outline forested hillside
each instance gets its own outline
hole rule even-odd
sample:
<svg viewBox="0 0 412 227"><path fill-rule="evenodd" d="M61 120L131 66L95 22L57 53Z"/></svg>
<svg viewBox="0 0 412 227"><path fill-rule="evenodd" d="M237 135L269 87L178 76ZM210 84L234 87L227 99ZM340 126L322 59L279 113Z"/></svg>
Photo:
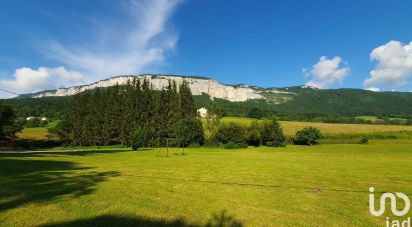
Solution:
<svg viewBox="0 0 412 227"><path fill-rule="evenodd" d="M280 88L279 91L287 91L295 93L294 98L287 102L282 104L274 104L267 100L250 100L243 102L231 102L227 100L215 98L213 101L206 94L194 96L195 104L197 108L203 107L212 104L212 103L221 108L226 116L247 116L251 109L258 108L262 110L266 115L290 116L307 118L322 117L350 117L368 115L382 117L389 117L412 118L412 93L408 92L375 92L358 89L317 89L297 87L291 87L287 88ZM36 116L44 116L54 118L61 118L64 114L64 107L73 96L64 96L62 97L28 98L10 99L0 101L10 105L15 109L19 117Z"/></svg>
<svg viewBox="0 0 412 227"><path fill-rule="evenodd" d="M375 92L358 89L332 89L328 90L314 89L303 89L298 94L295 99L281 105L275 106L275 110L280 113L297 114L329 115L334 116L357 116L366 115L377 116L400 117L408 118L412 117L412 93L408 92Z"/></svg>

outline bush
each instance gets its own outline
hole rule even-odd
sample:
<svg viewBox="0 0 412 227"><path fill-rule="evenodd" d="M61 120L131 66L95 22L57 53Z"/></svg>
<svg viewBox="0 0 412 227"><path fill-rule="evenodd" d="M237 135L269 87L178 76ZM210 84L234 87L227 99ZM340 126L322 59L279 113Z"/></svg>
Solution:
<svg viewBox="0 0 412 227"><path fill-rule="evenodd" d="M262 127L261 132L261 140L264 145L272 147L282 147L286 146L286 138L284 134L282 129L279 124L276 120L273 120L269 123L265 122Z"/></svg>
<svg viewBox="0 0 412 227"><path fill-rule="evenodd" d="M244 129L240 126L233 123L229 123L229 124L222 125L218 130L215 136L216 139L219 143L224 144L231 143L229 142L236 144L246 144L246 140L244 134Z"/></svg>
<svg viewBox="0 0 412 227"><path fill-rule="evenodd" d="M141 128L139 127L133 134L131 144L133 150L136 150L142 147L146 146L147 142L147 137L145 131Z"/></svg>
<svg viewBox="0 0 412 227"><path fill-rule="evenodd" d="M369 141L368 137L363 137L362 139L361 137L360 144L368 144L369 142Z"/></svg>
<svg viewBox="0 0 412 227"><path fill-rule="evenodd" d="M203 145L204 140L203 131L202 125L200 120L196 118L192 117L188 117L178 122L176 126L175 132L175 136L178 142L184 145L194 144L198 144Z"/></svg>
<svg viewBox="0 0 412 227"><path fill-rule="evenodd" d="M204 142L203 146L208 147L217 147L219 146L219 142L215 139L213 138L211 139L206 139Z"/></svg>
<svg viewBox="0 0 412 227"><path fill-rule="evenodd" d="M225 146L222 146L226 149L232 149L247 148L248 146L248 144L244 143L237 143L229 142L223 145Z"/></svg>
<svg viewBox="0 0 412 227"><path fill-rule="evenodd" d="M319 139L321 138L321 135L320 130L314 127L305 127L305 128L297 132L294 140L294 144L301 145L313 145L317 144Z"/></svg>

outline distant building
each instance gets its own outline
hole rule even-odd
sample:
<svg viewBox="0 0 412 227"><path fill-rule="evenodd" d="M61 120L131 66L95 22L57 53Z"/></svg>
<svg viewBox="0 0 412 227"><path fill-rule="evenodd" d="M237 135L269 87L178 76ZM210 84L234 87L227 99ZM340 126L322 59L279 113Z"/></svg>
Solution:
<svg viewBox="0 0 412 227"><path fill-rule="evenodd" d="M203 107L199 109L198 108L197 112L200 117L205 118L207 117L208 113L207 109Z"/></svg>

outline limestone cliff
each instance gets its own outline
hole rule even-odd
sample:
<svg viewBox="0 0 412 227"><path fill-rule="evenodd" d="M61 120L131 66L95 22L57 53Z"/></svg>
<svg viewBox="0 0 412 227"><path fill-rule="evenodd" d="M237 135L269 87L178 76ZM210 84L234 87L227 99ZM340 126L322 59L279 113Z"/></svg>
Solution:
<svg viewBox="0 0 412 227"><path fill-rule="evenodd" d="M202 95L202 93L208 94L212 99L215 98L225 99L231 101L245 101L253 99L265 99L265 98L258 89L250 87L246 85L236 86L226 85L222 84L215 80L201 77L189 77L165 75L141 75L137 76L118 76L103 80L87 85L64 88L36 93L28 96L35 98L53 96L66 96L73 95L79 92L100 87L109 87L117 84L121 85L127 83L127 81L136 78L140 80L147 79L152 84L154 88L159 90L168 85L168 80L174 80L179 85L185 80L188 82L193 95Z"/></svg>

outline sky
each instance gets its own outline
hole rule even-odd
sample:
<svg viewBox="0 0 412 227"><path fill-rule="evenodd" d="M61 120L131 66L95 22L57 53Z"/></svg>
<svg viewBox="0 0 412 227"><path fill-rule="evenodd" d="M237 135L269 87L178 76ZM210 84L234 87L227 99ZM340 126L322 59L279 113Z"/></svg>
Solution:
<svg viewBox="0 0 412 227"><path fill-rule="evenodd" d="M149 73L207 76L226 84L237 84L241 83L265 87L279 87L305 85L321 88L358 88L376 91L412 91L412 0L345 0L312 1L300 0L127 0L77 0L65 1L43 0L2 0L0 6L0 89L5 89L19 94L89 83L112 76ZM0 97L6 98L14 95L0 91Z"/></svg>

